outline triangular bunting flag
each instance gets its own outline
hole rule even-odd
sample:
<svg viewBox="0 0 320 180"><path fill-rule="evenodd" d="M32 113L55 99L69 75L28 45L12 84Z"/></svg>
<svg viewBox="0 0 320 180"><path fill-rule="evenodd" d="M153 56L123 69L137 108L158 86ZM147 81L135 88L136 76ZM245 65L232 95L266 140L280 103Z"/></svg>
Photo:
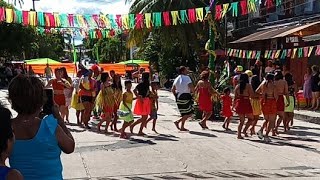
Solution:
<svg viewBox="0 0 320 180"><path fill-rule="evenodd" d="M314 46L310 46L309 49L308 57L310 57L312 52L314 48Z"/></svg>
<svg viewBox="0 0 320 180"><path fill-rule="evenodd" d="M275 56L276 59L278 59L280 55L281 51L282 50L277 50Z"/></svg>
<svg viewBox="0 0 320 180"><path fill-rule="evenodd" d="M309 47L304 47L303 49L304 53L304 57L308 57L309 51Z"/></svg>
<svg viewBox="0 0 320 180"><path fill-rule="evenodd" d="M287 56L287 49L284 49L282 52L280 59L285 59Z"/></svg>
<svg viewBox="0 0 320 180"><path fill-rule="evenodd" d="M296 56L297 48L294 48L292 54L291 58L294 59Z"/></svg>

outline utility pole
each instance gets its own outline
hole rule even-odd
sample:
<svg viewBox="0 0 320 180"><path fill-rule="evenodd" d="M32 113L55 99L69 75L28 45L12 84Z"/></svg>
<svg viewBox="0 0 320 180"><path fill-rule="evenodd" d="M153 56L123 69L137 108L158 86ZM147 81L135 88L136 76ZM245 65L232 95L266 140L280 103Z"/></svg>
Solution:
<svg viewBox="0 0 320 180"><path fill-rule="evenodd" d="M36 11L35 6L35 1L41 1L39 0L32 0L33 4L33 11Z"/></svg>
<svg viewBox="0 0 320 180"><path fill-rule="evenodd" d="M216 30L215 13L215 4L216 4L215 0L211 0L211 4L212 4L210 9L211 15L212 16L208 18L212 18L209 27L209 40L210 38L209 47L209 68L211 72L210 79L210 83L211 81L212 86L216 86L214 85L216 84L214 75L215 69L215 64L216 56L215 52L216 48L215 46L216 34Z"/></svg>

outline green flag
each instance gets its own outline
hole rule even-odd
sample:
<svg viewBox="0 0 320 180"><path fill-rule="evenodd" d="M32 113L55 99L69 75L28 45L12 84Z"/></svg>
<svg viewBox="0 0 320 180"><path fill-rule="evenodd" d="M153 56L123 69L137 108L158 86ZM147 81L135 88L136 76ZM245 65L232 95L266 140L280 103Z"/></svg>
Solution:
<svg viewBox="0 0 320 180"><path fill-rule="evenodd" d="M74 44L73 45L73 58L75 64L77 61L77 54Z"/></svg>

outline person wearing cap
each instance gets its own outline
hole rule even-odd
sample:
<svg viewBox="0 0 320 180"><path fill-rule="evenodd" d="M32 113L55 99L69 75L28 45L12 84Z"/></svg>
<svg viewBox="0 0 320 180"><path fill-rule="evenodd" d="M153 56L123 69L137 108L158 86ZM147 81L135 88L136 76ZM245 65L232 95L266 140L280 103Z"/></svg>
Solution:
<svg viewBox="0 0 320 180"><path fill-rule="evenodd" d="M235 88L238 84L240 76L243 71L243 67L239 65L238 65L236 69L235 70L236 75L233 77L233 87Z"/></svg>
<svg viewBox="0 0 320 180"><path fill-rule="evenodd" d="M247 74L249 78L249 84L251 84L251 81L253 74L251 70L247 70L246 69L245 74Z"/></svg>

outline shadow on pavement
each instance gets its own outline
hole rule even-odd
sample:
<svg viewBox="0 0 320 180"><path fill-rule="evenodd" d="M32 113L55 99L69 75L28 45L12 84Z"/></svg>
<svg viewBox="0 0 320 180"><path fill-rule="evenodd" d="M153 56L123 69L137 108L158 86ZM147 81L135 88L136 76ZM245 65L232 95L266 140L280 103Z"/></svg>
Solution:
<svg viewBox="0 0 320 180"><path fill-rule="evenodd" d="M296 129L307 130L311 129L316 130L320 130L320 128L309 127L297 126L293 126L292 129Z"/></svg>
<svg viewBox="0 0 320 180"><path fill-rule="evenodd" d="M85 129L80 129L68 128L70 132L80 133L86 131Z"/></svg>
<svg viewBox="0 0 320 180"><path fill-rule="evenodd" d="M261 140L257 140L245 139L250 141L253 142L267 144L271 145L282 146L286 146L299 148L304 149L308 151L314 152L320 154L320 150L319 152L316 148L314 148L304 145L300 144L296 144L287 142L279 141L275 141L275 138L271 138L273 139L272 142L268 143L265 142Z"/></svg>
<svg viewBox="0 0 320 180"><path fill-rule="evenodd" d="M232 131L220 130L211 129L211 131L220 133L233 134L237 134L237 132L236 131Z"/></svg>
<svg viewBox="0 0 320 180"><path fill-rule="evenodd" d="M171 135L161 134L159 134L155 136L151 135L148 135L148 138L152 138L157 141L179 141L178 138L178 137Z"/></svg>
<svg viewBox="0 0 320 180"><path fill-rule="evenodd" d="M296 130L289 130L291 131L287 132L288 135L303 136L311 136L320 137L320 134L318 133L308 131Z"/></svg>
<svg viewBox="0 0 320 180"><path fill-rule="evenodd" d="M313 139L309 138L304 138L294 137L290 137L283 136L279 137L273 137L274 139L283 140L290 140L288 141L294 140L298 141L313 142L320 142L320 140Z"/></svg>
<svg viewBox="0 0 320 180"><path fill-rule="evenodd" d="M209 133L199 132L193 131L189 131L189 134L200 136L207 137L216 137L218 136Z"/></svg>

